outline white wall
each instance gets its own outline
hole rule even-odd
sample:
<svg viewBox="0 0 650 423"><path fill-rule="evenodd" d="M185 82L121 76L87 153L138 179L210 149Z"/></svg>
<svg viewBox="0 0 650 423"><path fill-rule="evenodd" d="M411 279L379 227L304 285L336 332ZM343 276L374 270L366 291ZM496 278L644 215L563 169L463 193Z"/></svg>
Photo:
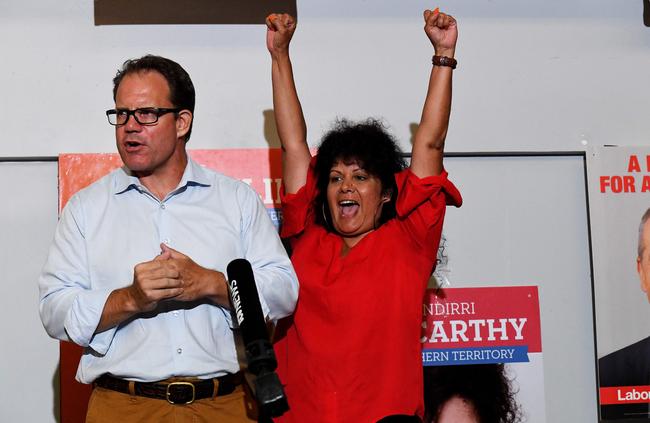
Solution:
<svg viewBox="0 0 650 423"><path fill-rule="evenodd" d="M644 144L650 131L645 104L650 92L646 74L650 66L650 29L642 26L642 0L528 0L447 0L436 3L458 17L460 30L453 116L448 145L449 151L574 150L582 148L582 138L593 144ZM93 2L78 0L3 0L0 4L0 49L3 65L0 71L1 108L0 121L5 141L0 146L0 156L55 155L61 152L113 151L113 136L102 112L112 106L111 79L123 60L150 52L172 57L185 66L195 80L198 96L192 148L241 147L264 147L262 110L271 108L269 64L262 25L225 25L93 26ZM418 1L305 0L298 3L300 21L293 48L298 83L313 143L336 116L361 117L371 115L384 117L408 150L409 124L418 121L430 64L431 49L422 30L420 11L431 2Z"/></svg>
<svg viewBox="0 0 650 423"><path fill-rule="evenodd" d="M452 120L447 151L578 150L589 144L646 144L650 126L647 113L650 28L642 27L642 0L442 0L438 2L373 0L298 1L300 25L292 49L298 84L313 144L336 116L361 117L372 115L385 118L408 151L411 124L419 119L432 52L421 27L421 9L437 6L459 18L460 35ZM269 59L264 44L264 29L261 25L121 26L94 27L93 2L82 0L0 0L0 127L3 131L0 157L57 155L62 152L113 152L113 133L103 113L112 106L111 79L123 60L149 53L165 55L178 61L191 73L197 89L196 123L190 148L265 147L263 111L271 108ZM23 347L41 355L15 371L22 377L52 386L56 364L56 344L47 338L35 319L36 277L52 234L44 234L34 247L33 268L27 269L8 287L23 301L1 310L1 320L26 322L19 330L11 325L3 327L6 339L20 339ZM54 393L50 403L44 401L31 421L54 419ZM43 178L29 166L25 175L42 189L53 174ZM549 368L545 379L559 382L570 374ZM0 362L12 363L22 353L0 350ZM21 211L6 207L3 221L11 225ZM2 403L0 421L14 408ZM545 359L557 348L545 341ZM56 210L55 192L47 192L54 197L44 203ZM585 290L583 274L573 288ZM39 228L50 228L54 222L42 222ZM0 377L4 381L7 369L0 367ZM29 252L8 251L29 258ZM14 257L7 255L3 262L14 263Z"/></svg>
<svg viewBox="0 0 650 423"><path fill-rule="evenodd" d="M45 335L38 313L38 290L36 282L45 259L57 220L57 163L0 163L0 177L3 182L3 201L0 210L0 266L2 290L0 297L0 332L3 338L0 352L0 422L52 423L59 412L59 377L58 373L59 343Z"/></svg>

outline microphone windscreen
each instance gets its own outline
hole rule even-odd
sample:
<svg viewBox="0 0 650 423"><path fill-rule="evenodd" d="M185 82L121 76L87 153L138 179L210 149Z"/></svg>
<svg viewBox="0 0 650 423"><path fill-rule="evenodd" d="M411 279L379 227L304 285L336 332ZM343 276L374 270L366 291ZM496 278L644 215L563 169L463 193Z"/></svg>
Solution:
<svg viewBox="0 0 650 423"><path fill-rule="evenodd" d="M251 265L246 259L235 259L228 264L227 269L229 293L234 313L241 331L244 343L248 344L253 341L262 340L268 341L268 334Z"/></svg>

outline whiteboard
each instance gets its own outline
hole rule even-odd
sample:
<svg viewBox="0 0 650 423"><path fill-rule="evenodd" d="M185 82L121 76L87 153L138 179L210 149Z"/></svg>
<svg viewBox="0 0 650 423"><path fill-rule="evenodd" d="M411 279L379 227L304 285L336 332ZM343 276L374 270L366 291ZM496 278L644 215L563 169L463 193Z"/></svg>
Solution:
<svg viewBox="0 0 650 423"><path fill-rule="evenodd" d="M446 158L445 162L450 178L459 188L465 200L461 209L448 208L444 230L448 244L451 286L491 286L538 285L540 305L546 410L546 422L597 422L595 357L586 192L585 187L584 155L551 155L534 156L472 155Z"/></svg>
<svg viewBox="0 0 650 423"><path fill-rule="evenodd" d="M0 422L56 422L58 418L58 350L59 342L46 336L38 312L38 293L37 280L45 260L57 220L57 162L4 162L0 161L0 178L3 188L3 198L0 210L0 268L2 272L3 295L0 295L0 333L4 334L0 353L0 408Z"/></svg>

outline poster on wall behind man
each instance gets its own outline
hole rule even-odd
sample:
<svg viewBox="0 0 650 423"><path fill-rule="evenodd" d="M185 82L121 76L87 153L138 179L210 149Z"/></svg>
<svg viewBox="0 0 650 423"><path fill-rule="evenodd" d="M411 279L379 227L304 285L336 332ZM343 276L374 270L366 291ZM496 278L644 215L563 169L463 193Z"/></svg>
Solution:
<svg viewBox="0 0 650 423"><path fill-rule="evenodd" d="M453 398L458 397L471 404L480 421L498 421L540 423L546 422L545 411L543 363L538 291L537 286L501 286L473 288L440 288L427 290L423 306L423 320L421 333L422 351L425 379L425 406L433 413L440 413L446 407L454 407Z"/></svg>
<svg viewBox="0 0 650 423"><path fill-rule="evenodd" d="M601 421L650 421L650 249L650 224L646 224L650 210L650 147L600 147L588 152L587 161L590 223L592 246L594 312L598 377L599 413Z"/></svg>

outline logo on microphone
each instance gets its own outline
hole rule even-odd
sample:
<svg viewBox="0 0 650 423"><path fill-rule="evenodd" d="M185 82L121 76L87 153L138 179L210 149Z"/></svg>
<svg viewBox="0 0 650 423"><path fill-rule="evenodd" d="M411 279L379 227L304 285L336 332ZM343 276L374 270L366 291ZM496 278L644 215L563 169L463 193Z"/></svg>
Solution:
<svg viewBox="0 0 650 423"><path fill-rule="evenodd" d="M241 325L244 320L244 316L243 312L241 308L241 302L237 285L236 279L233 279L229 284L232 303L233 307L235 310L236 317L237 319L238 325Z"/></svg>

